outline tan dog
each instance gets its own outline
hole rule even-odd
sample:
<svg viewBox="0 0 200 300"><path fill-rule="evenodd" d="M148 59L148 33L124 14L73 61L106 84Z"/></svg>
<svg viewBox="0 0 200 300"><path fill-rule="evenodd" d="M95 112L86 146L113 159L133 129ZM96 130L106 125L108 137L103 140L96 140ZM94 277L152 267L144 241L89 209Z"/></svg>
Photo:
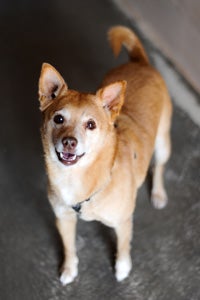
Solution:
<svg viewBox="0 0 200 300"><path fill-rule="evenodd" d="M170 141L169 134L172 109L170 99L163 80L150 64L141 43L132 31L125 27L118 26L112 28L109 32L109 37L114 53L118 54L123 44L128 50L130 57L129 62L111 71L105 78L101 87L96 94L82 93L68 89L67 85L59 73L50 64L43 64L39 84L39 90L40 108L43 113L42 139L49 182L49 199L57 219L57 227L64 243L65 259L60 280L64 285L72 282L78 273L78 259L76 254L75 237L77 215L86 221L97 220L113 228L117 236L116 277L119 282L127 277L131 269L130 244L132 236L132 216L135 206L137 190L144 181L153 152L155 149L155 163L151 201L156 208L163 208L167 202L167 198L163 183L163 168L170 155Z"/></svg>

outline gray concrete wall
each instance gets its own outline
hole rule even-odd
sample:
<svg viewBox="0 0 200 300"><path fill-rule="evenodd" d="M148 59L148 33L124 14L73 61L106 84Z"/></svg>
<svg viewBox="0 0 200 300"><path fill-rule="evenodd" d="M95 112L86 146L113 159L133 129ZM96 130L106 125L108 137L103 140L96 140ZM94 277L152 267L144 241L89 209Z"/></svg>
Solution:
<svg viewBox="0 0 200 300"><path fill-rule="evenodd" d="M144 34L154 42L176 65L190 83L200 92L200 60L199 56L200 52L200 0L114 0L114 2L118 4L121 9L136 20Z"/></svg>

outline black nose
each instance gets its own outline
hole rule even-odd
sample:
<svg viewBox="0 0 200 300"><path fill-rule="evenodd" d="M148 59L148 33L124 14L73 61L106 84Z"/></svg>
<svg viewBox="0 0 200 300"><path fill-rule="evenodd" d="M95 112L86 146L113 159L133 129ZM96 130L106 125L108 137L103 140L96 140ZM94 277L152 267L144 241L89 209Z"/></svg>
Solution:
<svg viewBox="0 0 200 300"><path fill-rule="evenodd" d="M62 139L62 143L64 147L67 147L72 150L76 148L78 142L76 138L72 137L65 137Z"/></svg>

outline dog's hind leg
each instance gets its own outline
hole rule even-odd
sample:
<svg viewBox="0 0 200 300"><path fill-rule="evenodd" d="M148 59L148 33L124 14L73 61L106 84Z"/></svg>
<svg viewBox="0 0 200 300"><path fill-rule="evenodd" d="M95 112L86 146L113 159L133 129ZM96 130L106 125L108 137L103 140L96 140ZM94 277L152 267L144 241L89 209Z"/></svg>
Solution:
<svg viewBox="0 0 200 300"><path fill-rule="evenodd" d="M161 118L161 120L158 131L155 144L155 163L153 173L153 182L151 194L151 201L154 207L158 209L161 209L165 207L168 201L167 193L166 193L163 180L164 167L170 156L171 150L170 132L171 114L171 107L169 104L167 108L164 112Z"/></svg>
<svg viewBox="0 0 200 300"><path fill-rule="evenodd" d="M76 254L75 235L76 237L76 226L77 218L75 214L71 212L71 214L64 216L61 218L57 218L57 222L56 222L58 230L62 239L63 244L64 248L64 256L65 254L64 262L62 266L61 275L60 280L63 285L65 285L73 281L77 275L78 273L78 258Z"/></svg>
<svg viewBox="0 0 200 300"><path fill-rule="evenodd" d="M132 263L130 253L130 245L132 237L132 217L125 221L127 222L122 223L115 227L115 230L117 238L117 252L115 268L115 274L117 281L121 281L124 279L128 276L130 272L132 267Z"/></svg>

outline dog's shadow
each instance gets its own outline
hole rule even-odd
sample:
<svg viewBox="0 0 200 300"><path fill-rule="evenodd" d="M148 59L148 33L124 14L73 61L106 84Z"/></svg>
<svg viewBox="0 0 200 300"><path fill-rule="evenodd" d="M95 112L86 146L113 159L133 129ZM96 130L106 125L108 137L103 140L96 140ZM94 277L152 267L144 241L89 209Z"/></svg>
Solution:
<svg viewBox="0 0 200 300"><path fill-rule="evenodd" d="M106 226L99 222L95 222L96 224L96 232L101 243L102 243L106 253L104 254L108 257L112 267L114 269L116 254L116 237L115 233L113 229Z"/></svg>
<svg viewBox="0 0 200 300"><path fill-rule="evenodd" d="M151 201L151 195L153 184L153 175L154 163L151 163L147 172L147 173L146 177L145 182L147 189L149 200L150 203Z"/></svg>
<svg viewBox="0 0 200 300"><path fill-rule="evenodd" d="M116 251L116 238L114 230L112 228L108 227L97 221L87 222L80 220L79 219L77 231L78 234L77 239L77 249L81 259L81 249L86 247L87 243L91 242L90 243L91 247L90 250L85 250L84 253L91 251L91 255L95 254L93 255L100 253L98 252L104 253L103 257L104 256L109 260L109 264L114 268L115 257Z"/></svg>

